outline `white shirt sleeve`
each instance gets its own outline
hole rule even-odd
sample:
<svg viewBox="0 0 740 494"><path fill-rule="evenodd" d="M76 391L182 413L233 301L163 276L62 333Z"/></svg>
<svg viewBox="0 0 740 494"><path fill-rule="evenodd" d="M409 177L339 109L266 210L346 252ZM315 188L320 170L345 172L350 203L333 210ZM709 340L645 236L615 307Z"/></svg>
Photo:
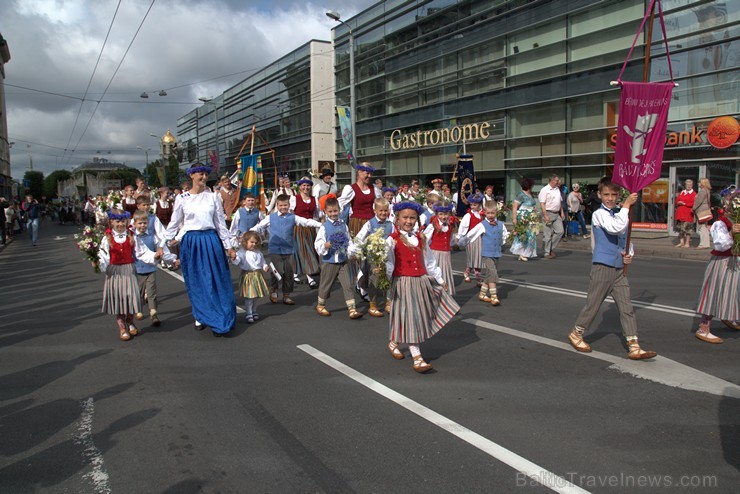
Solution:
<svg viewBox="0 0 740 494"><path fill-rule="evenodd" d="M108 236L104 235L101 240L98 252L99 268L104 274L110 262L109 246L108 241Z"/></svg>
<svg viewBox="0 0 740 494"><path fill-rule="evenodd" d="M269 229L270 223L270 215L268 215L263 219L256 225L250 229L250 231L254 231L260 233L260 234L264 233L264 231Z"/></svg>
<svg viewBox="0 0 740 494"><path fill-rule="evenodd" d="M386 273L389 280L393 278L392 277L395 265L395 252L394 254L395 241L391 236L386 239L387 252Z"/></svg>
<svg viewBox="0 0 740 494"><path fill-rule="evenodd" d="M466 232L464 236L466 236L470 242L474 241L478 238L485 232L485 228L482 222L470 229Z"/></svg>
<svg viewBox="0 0 740 494"><path fill-rule="evenodd" d="M327 241L326 236L326 231L323 225L317 231L316 239L314 243L314 247L316 251L319 256L323 256L327 254L328 250L325 245Z"/></svg>
<svg viewBox="0 0 740 494"><path fill-rule="evenodd" d="M350 203L354 197L354 189L349 185L345 185L340 196L338 199L340 210L343 210L346 206L350 204Z"/></svg>
<svg viewBox="0 0 740 494"><path fill-rule="evenodd" d="M466 213L460 222L458 229L458 238L459 238L466 235L468 231L470 223L470 213Z"/></svg>
<svg viewBox="0 0 740 494"><path fill-rule="evenodd" d="M733 236L729 231L727 227L723 221L715 221L710 229L710 233L714 249L721 252L728 250L733 246Z"/></svg>
<svg viewBox="0 0 740 494"><path fill-rule="evenodd" d="M136 236L135 239L135 253L136 259L146 264L156 266L157 262L155 258L155 252L150 249L140 237Z"/></svg>
<svg viewBox="0 0 740 494"><path fill-rule="evenodd" d="M313 219L308 219L298 216L294 215L295 223L300 226L302 226L318 228L322 226L322 223Z"/></svg>
<svg viewBox="0 0 740 494"><path fill-rule="evenodd" d="M155 235L157 242L158 247L164 247L166 244L165 231L165 227L156 215L153 216Z"/></svg>
<svg viewBox="0 0 740 494"><path fill-rule="evenodd" d="M432 236L434 232L434 227L430 222L426 227L423 232L424 235L427 240L427 244L431 244L432 238Z"/></svg>
<svg viewBox="0 0 740 494"><path fill-rule="evenodd" d="M296 200L297 200L295 195L291 195L289 201L289 211L292 212L295 210L296 204Z"/></svg>
<svg viewBox="0 0 740 494"><path fill-rule="evenodd" d="M606 209L600 208L592 214L592 226L598 226L608 233L615 235L621 235L627 232L629 224L629 209L623 208L612 217Z"/></svg>

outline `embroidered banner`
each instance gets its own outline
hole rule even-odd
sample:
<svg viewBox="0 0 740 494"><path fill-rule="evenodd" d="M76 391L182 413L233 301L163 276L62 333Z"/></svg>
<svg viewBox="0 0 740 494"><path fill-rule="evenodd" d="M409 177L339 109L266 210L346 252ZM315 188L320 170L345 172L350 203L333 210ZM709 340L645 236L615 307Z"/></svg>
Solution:
<svg viewBox="0 0 740 494"><path fill-rule="evenodd" d="M346 151L347 159L352 163L354 163L354 151L352 148L352 138L351 111L349 107L341 106L337 106L337 112L339 119L340 129L344 146Z"/></svg>
<svg viewBox="0 0 740 494"><path fill-rule="evenodd" d="M468 195L473 194L476 188L476 182L473 161L473 155L466 155L459 155L456 171L458 197L455 206L457 216L462 216L468 211L469 205L467 199Z"/></svg>
<svg viewBox="0 0 740 494"><path fill-rule="evenodd" d="M618 120L615 154L615 162L612 180L632 192L638 192L660 177L669 109L674 85L672 82L662 83L639 83L623 81Z"/></svg>
<svg viewBox="0 0 740 494"><path fill-rule="evenodd" d="M252 193L256 199L256 205L262 210L264 210L264 187L261 154L255 154L253 155L245 155L240 158L241 165L240 178L241 185L240 194L240 204L244 197L248 193Z"/></svg>

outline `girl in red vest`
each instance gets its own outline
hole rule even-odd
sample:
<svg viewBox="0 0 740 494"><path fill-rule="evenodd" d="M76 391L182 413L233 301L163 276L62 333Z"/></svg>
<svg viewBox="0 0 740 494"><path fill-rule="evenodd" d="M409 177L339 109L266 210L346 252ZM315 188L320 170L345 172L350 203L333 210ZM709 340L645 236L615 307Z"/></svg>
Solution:
<svg viewBox="0 0 740 494"><path fill-rule="evenodd" d="M408 344L413 360L413 368L416 372L425 373L432 369L432 365L425 361L421 355L419 345L434 335L448 322L460 308L451 295L447 293L448 286L427 245L426 239L422 233L413 233L423 206L413 202L401 202L393 207L396 216L397 228L387 239L388 257L386 268L388 277L392 279L391 292L392 305L390 315L390 335L388 348L392 356L399 360L404 358L404 354L399 347L399 343Z"/></svg>
<svg viewBox="0 0 740 494"><path fill-rule="evenodd" d="M460 222L458 233L458 241L460 241L467 233L481 222L484 216L482 210L483 195L479 192L468 196L467 198L470 208ZM466 245L466 268L464 274L464 281L467 283L471 282L470 273L472 269L478 285L482 285L481 267L482 269L482 246L480 237ZM465 243L466 239L461 241Z"/></svg>
<svg viewBox="0 0 740 494"><path fill-rule="evenodd" d="M457 222L457 218L451 215L454 206L448 200L441 200L433 206L435 214L431 219L424 232L435 260L447 285L447 292L451 295L455 295L455 286L452 272L450 251L453 232Z"/></svg>
<svg viewBox="0 0 740 494"><path fill-rule="evenodd" d="M135 240L133 234L126 227L130 218L130 213L115 209L108 212L111 228L107 230L101 242L98 253L98 259L100 270L106 274L103 296L102 312L115 315L117 320L120 340L127 341L139 333L133 322L135 313L141 312L141 304L138 283L134 263Z"/></svg>

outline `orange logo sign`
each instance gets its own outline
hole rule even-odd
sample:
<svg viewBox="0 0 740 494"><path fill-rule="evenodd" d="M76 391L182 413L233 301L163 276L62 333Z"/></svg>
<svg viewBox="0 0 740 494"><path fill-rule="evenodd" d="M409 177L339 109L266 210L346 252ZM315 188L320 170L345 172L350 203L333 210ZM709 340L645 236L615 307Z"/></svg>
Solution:
<svg viewBox="0 0 740 494"><path fill-rule="evenodd" d="M724 116L714 119L709 125L707 131L708 140L711 145L718 149L724 149L730 147L737 141L740 134L740 123L734 118L730 116Z"/></svg>

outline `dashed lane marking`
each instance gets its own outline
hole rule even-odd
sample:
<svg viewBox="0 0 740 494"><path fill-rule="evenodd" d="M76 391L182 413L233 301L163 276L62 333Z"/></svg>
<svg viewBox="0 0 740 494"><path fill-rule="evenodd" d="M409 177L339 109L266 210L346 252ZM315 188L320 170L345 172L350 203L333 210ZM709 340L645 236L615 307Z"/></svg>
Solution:
<svg viewBox="0 0 740 494"><path fill-rule="evenodd" d="M563 478L548 471L530 461L440 414L383 385L309 345L303 344L296 347L325 364L378 394L446 431L548 488L559 493L588 493L588 492Z"/></svg>

